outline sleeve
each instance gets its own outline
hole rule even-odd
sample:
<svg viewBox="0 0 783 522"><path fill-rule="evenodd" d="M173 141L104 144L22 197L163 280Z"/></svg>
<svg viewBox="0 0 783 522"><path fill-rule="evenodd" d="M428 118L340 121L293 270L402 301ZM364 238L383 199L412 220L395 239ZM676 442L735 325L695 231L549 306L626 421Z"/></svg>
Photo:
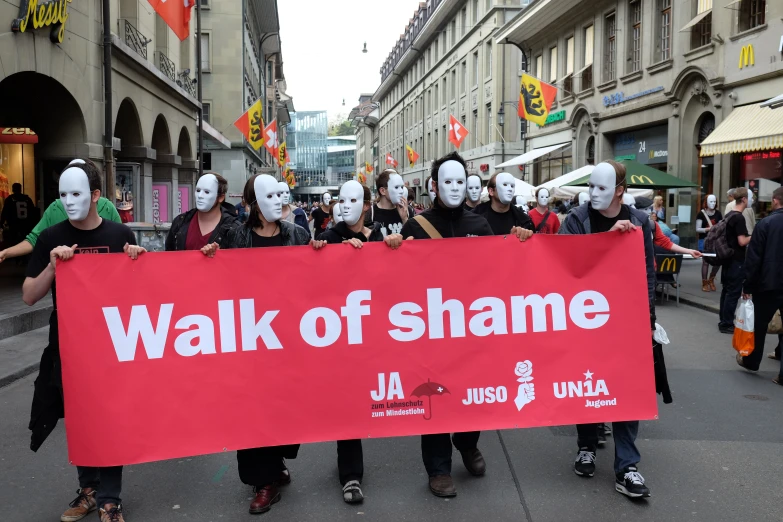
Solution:
<svg viewBox="0 0 783 522"><path fill-rule="evenodd" d="M732 225L737 236L737 237L750 235L747 227L745 215L735 214L736 217L734 219Z"/></svg>
<svg viewBox="0 0 783 522"><path fill-rule="evenodd" d="M655 272L655 258L653 244L653 233L648 226L651 222L647 220L642 227L644 239L645 255L646 269L648 292L648 297L651 329L655 328L656 317L655 310L655 283L656 279Z"/></svg>
<svg viewBox="0 0 783 522"><path fill-rule="evenodd" d="M555 213L551 213L549 218L551 223L552 223L553 229L553 234L558 234L559 230L561 226L560 222Z"/></svg>
<svg viewBox="0 0 783 522"><path fill-rule="evenodd" d="M656 245L667 250L671 250L673 244L671 240L665 235L659 225L655 222L654 241L654 245Z"/></svg>
<svg viewBox="0 0 783 522"><path fill-rule="evenodd" d="M758 281L760 277L762 260L764 259L766 242L766 228L762 222L753 235L746 251L746 258L743 266L744 274L743 293L753 294L757 289Z"/></svg>
<svg viewBox="0 0 783 522"><path fill-rule="evenodd" d="M309 228L305 212L298 208L294 213L294 218L295 224L303 228L307 233L309 239L310 235Z"/></svg>
<svg viewBox="0 0 783 522"><path fill-rule="evenodd" d="M482 216L481 219L482 222L480 230L478 235L483 236L491 236L495 235L488 221L485 217Z"/></svg>
<svg viewBox="0 0 783 522"><path fill-rule="evenodd" d="M26 273L26 277L35 278L39 276L50 262L50 252L54 247L50 245L49 237L45 230L38 236L28 263Z"/></svg>
<svg viewBox="0 0 783 522"><path fill-rule="evenodd" d="M531 219L526 213L520 212L521 216L520 217L520 227L534 232L535 228ZM561 227L558 225L558 234Z"/></svg>
<svg viewBox="0 0 783 522"><path fill-rule="evenodd" d="M38 239L42 232L48 228L53 224L52 217L55 211L54 206L56 201L48 206L39 222L26 237L25 240L29 242L34 248Z"/></svg>
<svg viewBox="0 0 783 522"><path fill-rule="evenodd" d="M121 225L123 226L127 229L126 234L126 242L130 245L137 245L137 240L135 232L126 225Z"/></svg>
<svg viewBox="0 0 783 522"><path fill-rule="evenodd" d="M179 215L178 217L174 219L167 235L166 238L164 247L166 251L176 251L176 235L180 227L181 219Z"/></svg>
<svg viewBox="0 0 783 522"><path fill-rule="evenodd" d="M403 226L401 232L403 239L407 239L409 237L416 237L416 227L418 227L418 224L415 219L409 219Z"/></svg>
<svg viewBox="0 0 783 522"><path fill-rule="evenodd" d="M573 211L570 211L559 228L558 234L563 235L579 234L581 233L577 227L578 218L576 216Z"/></svg>

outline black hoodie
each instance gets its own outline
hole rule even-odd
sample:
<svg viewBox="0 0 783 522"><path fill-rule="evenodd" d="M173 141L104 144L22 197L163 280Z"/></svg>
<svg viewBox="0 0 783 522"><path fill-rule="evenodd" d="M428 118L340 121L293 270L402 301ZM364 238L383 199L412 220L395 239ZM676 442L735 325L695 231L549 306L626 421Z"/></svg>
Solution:
<svg viewBox="0 0 783 522"><path fill-rule="evenodd" d="M185 250L186 243L189 225L198 211L197 209L193 209L177 216L173 221L165 242L165 251L181 251ZM232 206L230 211L224 206L221 205L221 219L210 236L208 243L215 242L221 244L225 239L231 229L240 225L236 215Z"/></svg>
<svg viewBox="0 0 783 522"><path fill-rule="evenodd" d="M376 222L369 226L371 230L369 239L361 232L355 233L349 229L345 222L339 222L333 227L325 231L318 236L316 240L321 240L325 241L329 244L336 244L354 238L360 239L363 242L370 242L383 241L384 237L381 231L382 224Z"/></svg>
<svg viewBox="0 0 783 522"><path fill-rule="evenodd" d="M521 209L511 204L507 213L498 213L493 210L491 206L491 200L477 206L473 212L486 218L492 227L495 235L509 235L512 227L520 227L532 231L536 231L531 218ZM504 222L511 225L507 230L501 230L494 224Z"/></svg>
<svg viewBox="0 0 783 522"><path fill-rule="evenodd" d="M461 206L455 209L449 209L442 206L436 198L436 205L419 214L430 222L443 238L478 236L490 236L494 235L490 226L484 217L466 210ZM408 220L402 229L401 233L404 239L411 237L415 239L431 239L414 218Z"/></svg>

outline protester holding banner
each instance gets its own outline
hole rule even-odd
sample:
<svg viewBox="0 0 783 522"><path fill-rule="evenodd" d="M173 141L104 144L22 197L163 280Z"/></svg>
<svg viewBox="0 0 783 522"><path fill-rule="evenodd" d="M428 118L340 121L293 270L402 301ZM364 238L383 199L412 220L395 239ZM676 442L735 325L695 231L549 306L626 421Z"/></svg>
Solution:
<svg viewBox="0 0 783 522"><path fill-rule="evenodd" d="M537 203L536 208L532 209L529 213L535 227L535 233L557 234L560 228L560 221L556 214L552 213L549 207L550 194L548 189L542 187L537 190L535 194Z"/></svg>
<svg viewBox="0 0 783 522"><path fill-rule="evenodd" d="M137 246L134 233L124 225L102 218L97 211L102 183L101 173L92 162L71 163L61 175L59 181L60 200L69 219L44 230L38 238L29 263L23 287L23 301L31 306L47 295L51 288L54 309L50 318L49 343L42 356L39 376L36 378L30 425L32 431L31 450L36 451L51 432L58 420L64 416L62 381L59 348L55 267L58 262L66 262L76 254L118 253L125 252L134 259L146 250ZM90 512L100 508L100 522L123 522L121 494L122 466L101 468L77 466L80 488L77 495L60 519L65 522L70 522L82 519ZM116 413L96 411L95 415L111 415Z"/></svg>
<svg viewBox="0 0 783 522"><path fill-rule="evenodd" d="M392 234L399 234L404 225L414 214L408 205L404 195L404 183L401 176L393 169L386 169L376 177L377 200L365 220L365 226L374 222L381 223L381 231L384 236Z"/></svg>
<svg viewBox="0 0 783 522"><path fill-rule="evenodd" d="M282 219L282 191L275 179L268 175L263 174L254 176L247 181L243 193L244 200L252 202L247 223L231 230L223 248L258 248L262 247L306 245L310 240L310 235L305 229ZM252 514L264 513L270 510L272 505L282 499L277 487L291 483L290 474L284 463L285 458L295 459L300 445L289 445L246 449L237 451L238 472L242 482L253 487L255 495L248 511ZM218 247L210 245L214 252Z"/></svg>
<svg viewBox="0 0 783 522"><path fill-rule="evenodd" d="M327 229L330 218L330 211L331 195L328 191L321 195L321 200L319 205L314 207L311 213L309 221L313 221L313 237L317 237L321 233Z"/></svg>
<svg viewBox="0 0 783 522"><path fill-rule="evenodd" d="M492 175L486 187L491 200L478 205L474 212L484 217L489 223L494 235L505 235L509 234L516 235L516 229L524 229L532 234L534 227L532 220L523 210L512 204L515 183L515 179L510 173L500 172Z"/></svg>
<svg viewBox="0 0 783 522"><path fill-rule="evenodd" d="M572 209L560 229L559 234L587 234L618 231L627 232L642 228L644 245L651 333L655 328L655 278L652 223L646 213L621 203L627 186L625 165L611 160L596 165L589 179L589 202ZM650 492L637 468L641 456L635 444L639 426L639 421L613 422L613 436L615 444L614 470L616 475L616 491L633 498L650 497ZM598 443L598 424L581 424L577 426L578 438L578 451L574 466L575 474L585 477L591 477L595 474L596 451ZM606 356L611 356L612 352L608 351Z"/></svg>
<svg viewBox="0 0 783 522"><path fill-rule="evenodd" d="M427 187L427 191L429 200L429 204L428 208L432 208L434 206L435 198L436 198L435 191L434 183L431 176L428 177L425 182L425 186Z"/></svg>
<svg viewBox="0 0 783 522"><path fill-rule="evenodd" d="M482 188L482 180L480 176L476 174L468 175L467 184L466 197L464 205L466 210L473 211L480 204Z"/></svg>

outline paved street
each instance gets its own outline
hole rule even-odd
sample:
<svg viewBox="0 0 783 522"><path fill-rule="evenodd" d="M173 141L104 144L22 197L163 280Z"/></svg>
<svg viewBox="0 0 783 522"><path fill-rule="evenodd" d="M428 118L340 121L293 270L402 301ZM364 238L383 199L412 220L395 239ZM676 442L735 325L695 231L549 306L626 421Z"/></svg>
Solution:
<svg viewBox="0 0 783 522"><path fill-rule="evenodd" d="M598 472L593 479L580 479L571 470L575 449L575 429L571 426L483 433L480 443L490 470L485 478L470 478L459 461L454 467L459 496L451 500L439 500L428 493L417 438L373 440L365 442L365 503L357 508L343 504L337 478L335 446L331 443L304 446L297 460L290 462L294 483L283 491L283 500L261 519L269 521L311 520L552 521L558 520L711 521L781 521L779 482L783 472L783 407L783 389L771 382L778 364L765 358L759 375L748 374L736 366L729 336L718 334L714 314L683 305L676 309L673 304L659 306L659 318L673 340L666 354L675 403L660 406L660 420L642 423L639 444L643 457L640 468L654 494L648 501L632 502L614 491L611 467L612 445L598 452ZM234 453L127 467L123 494L129 522L250 520L246 510L251 491L238 480ZM68 465L62 423L36 455L28 450L29 433L26 429L34 374L0 389L0 500L4 520L40 522L56 521L77 488L75 469ZM104 412L107 430L112 430L112 417L122 412ZM771 350L776 340L770 337L766 347Z"/></svg>

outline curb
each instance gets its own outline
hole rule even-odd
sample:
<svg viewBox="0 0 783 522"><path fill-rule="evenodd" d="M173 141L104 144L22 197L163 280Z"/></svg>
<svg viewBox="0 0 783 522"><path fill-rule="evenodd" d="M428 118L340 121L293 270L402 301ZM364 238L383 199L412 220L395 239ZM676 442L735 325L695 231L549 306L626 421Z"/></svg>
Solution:
<svg viewBox="0 0 783 522"><path fill-rule="evenodd" d="M9 385L16 381L28 376L33 373L39 370L40 363L35 363L19 369L11 373L6 375L0 376L0 389Z"/></svg>
<svg viewBox="0 0 783 522"><path fill-rule="evenodd" d="M680 296L679 302L683 304L709 312L719 314L719 307L714 306L716 305L709 304L686 297ZM661 304L668 302L662 297L660 292L656 292L656 306L659 306L657 299L660 298L664 299ZM670 298L669 302L675 301L670 294Z"/></svg>

